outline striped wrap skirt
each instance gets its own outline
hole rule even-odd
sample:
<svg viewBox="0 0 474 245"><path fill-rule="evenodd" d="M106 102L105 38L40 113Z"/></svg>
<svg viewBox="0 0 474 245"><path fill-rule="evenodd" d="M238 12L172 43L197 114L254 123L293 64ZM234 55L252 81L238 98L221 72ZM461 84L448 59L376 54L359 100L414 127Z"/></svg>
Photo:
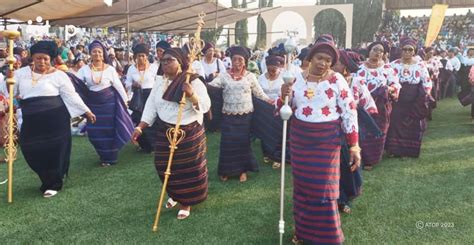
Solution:
<svg viewBox="0 0 474 245"><path fill-rule="evenodd" d="M290 131L291 147L290 145L294 190L293 197L295 228L295 234L299 240L303 240L305 244L342 244L344 238L341 227L337 201L339 197L339 193L341 134L340 120L321 123L307 123L293 117L291 124Z"/></svg>
<svg viewBox="0 0 474 245"><path fill-rule="evenodd" d="M177 146L173 159L171 169L171 174L168 181L167 192L172 199L183 205L190 206L198 204L206 200L208 193L208 175L206 153L206 137L204 127L198 123L195 122L188 125L184 125L180 128L185 131L186 136ZM155 146L155 167L161 180L164 181L165 173L168 162L170 150L169 146L170 144L166 136L166 130L175 126L163 122L158 119L156 123L158 129Z"/></svg>

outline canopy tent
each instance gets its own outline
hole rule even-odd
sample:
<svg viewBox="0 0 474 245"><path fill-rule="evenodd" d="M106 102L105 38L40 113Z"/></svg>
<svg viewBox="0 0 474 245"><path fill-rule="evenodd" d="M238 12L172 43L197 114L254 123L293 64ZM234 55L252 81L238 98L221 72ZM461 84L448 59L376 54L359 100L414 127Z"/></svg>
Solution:
<svg viewBox="0 0 474 245"><path fill-rule="evenodd" d="M242 11L225 7L217 4L213 1L205 0L189 0L183 1L161 0L129 0L129 11L128 11L130 31L156 31L165 33L182 34L193 33L195 30L197 17L198 13L202 12L206 13L204 29L211 28L215 28L216 20L219 25L230 24L240 20L245 19L258 14L258 9ZM15 0L2 0L2 6L6 6L3 17L18 19L25 21L40 16L45 20L49 20L51 25L64 25L69 24L84 27L127 27L127 0L116 0L112 6L108 7L100 0L28 0L24 1L19 5L17 0L14 5ZM21 5L25 7L20 9Z"/></svg>

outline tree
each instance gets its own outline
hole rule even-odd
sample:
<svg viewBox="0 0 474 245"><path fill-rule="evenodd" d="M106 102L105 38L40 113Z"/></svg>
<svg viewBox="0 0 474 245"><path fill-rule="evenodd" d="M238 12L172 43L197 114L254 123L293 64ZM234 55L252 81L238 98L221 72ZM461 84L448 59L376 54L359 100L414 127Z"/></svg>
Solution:
<svg viewBox="0 0 474 245"><path fill-rule="evenodd" d="M248 39L248 21L249 20L245 19L244 20L238 21L235 26L235 44L247 47ZM232 0L232 7L237 8L241 7L242 8L246 8L247 6L247 0L242 0L242 3L239 7L239 1L237 0Z"/></svg>
<svg viewBox="0 0 474 245"><path fill-rule="evenodd" d="M266 46L266 24L261 16L259 15L257 18L257 38L255 48L265 48ZM273 7L273 0L269 0L267 3L267 0L259 0L259 8L272 7Z"/></svg>
<svg viewBox="0 0 474 245"><path fill-rule="evenodd" d="M346 23L343 15L339 11L332 9L327 9L317 14L314 18L314 28L315 38L323 34L331 34L334 38L335 42L339 47L343 47L345 45L346 33Z"/></svg>
<svg viewBox="0 0 474 245"><path fill-rule="evenodd" d="M207 42L209 42L216 43L223 30L223 26L221 26L216 29L212 29L206 30L201 32L201 39Z"/></svg>
<svg viewBox="0 0 474 245"><path fill-rule="evenodd" d="M372 41L375 33L377 31L382 20L382 10L383 0L317 0L316 4L324 5L329 4L334 4L353 3L353 14L352 37L353 46L357 46L359 43ZM337 22L342 22L340 16L336 18L335 14L326 13L316 23L316 17L314 23L316 36L322 33L323 30L336 36L345 37L345 27L343 32L340 28L341 23L333 28L329 28ZM341 43L342 38L337 42Z"/></svg>

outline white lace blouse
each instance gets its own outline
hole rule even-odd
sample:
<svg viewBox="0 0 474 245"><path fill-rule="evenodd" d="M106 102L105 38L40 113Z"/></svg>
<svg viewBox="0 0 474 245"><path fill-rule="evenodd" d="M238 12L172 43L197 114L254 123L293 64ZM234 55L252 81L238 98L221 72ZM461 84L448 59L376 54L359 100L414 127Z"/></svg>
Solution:
<svg viewBox="0 0 474 245"><path fill-rule="evenodd" d="M131 91L131 88L134 82L140 83L142 89L150 89L153 87L158 69L158 65L155 63L153 63L149 65L149 67L144 71L139 71L136 67L136 65L134 65L130 66L127 72L127 76L126 80L125 85L128 91Z"/></svg>
<svg viewBox="0 0 474 245"><path fill-rule="evenodd" d="M274 100L278 98L281 91L281 87L284 83L281 73L279 77L278 77L274 80L270 81L266 76L266 73L259 76L258 81L264 92L267 96Z"/></svg>
<svg viewBox="0 0 474 245"><path fill-rule="evenodd" d="M254 108L253 109L252 95L262 100L269 101L270 99L264 92L253 73L248 72L239 80L234 80L228 72L226 72L221 74L217 77L211 82L208 84L211 86L223 88L223 104L222 113L230 115L240 115L247 114L253 112Z"/></svg>

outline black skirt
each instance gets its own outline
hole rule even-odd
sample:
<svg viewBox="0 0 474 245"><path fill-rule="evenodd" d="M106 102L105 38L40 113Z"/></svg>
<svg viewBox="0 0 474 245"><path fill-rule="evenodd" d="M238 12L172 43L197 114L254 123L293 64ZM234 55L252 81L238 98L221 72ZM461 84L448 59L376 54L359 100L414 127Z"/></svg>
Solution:
<svg viewBox="0 0 474 245"><path fill-rule="evenodd" d="M67 174L70 162L71 144L70 115L62 100L59 96L46 96L44 97L38 97L22 100L21 105L23 116L23 122L20 133L20 147L27 163L38 175L42 183L40 190L43 192L47 190L61 190L63 183L63 177Z"/></svg>

